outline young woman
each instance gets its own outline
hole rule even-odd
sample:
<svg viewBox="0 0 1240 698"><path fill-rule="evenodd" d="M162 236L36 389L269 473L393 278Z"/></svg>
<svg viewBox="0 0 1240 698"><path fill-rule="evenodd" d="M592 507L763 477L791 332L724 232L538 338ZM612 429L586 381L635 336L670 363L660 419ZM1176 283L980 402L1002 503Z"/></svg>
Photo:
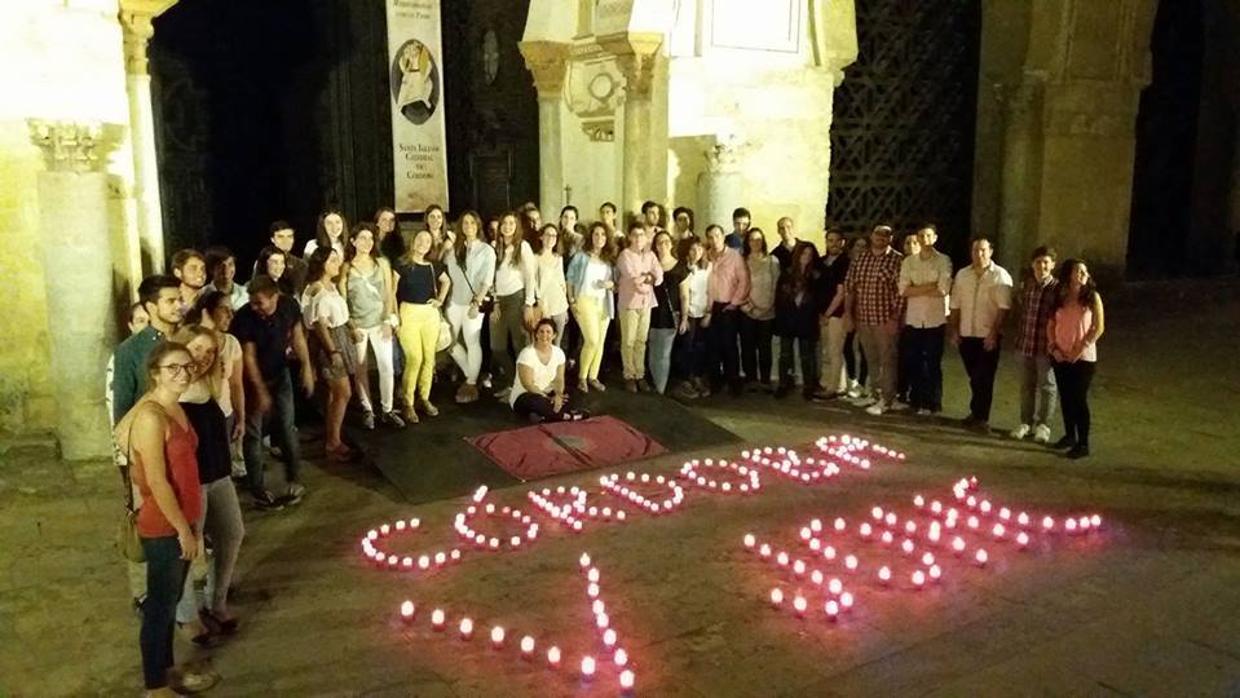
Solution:
<svg viewBox="0 0 1240 698"><path fill-rule="evenodd" d="M391 264L398 260L404 253L404 244L398 229L396 213L392 208L382 207L376 212L374 222L376 226L377 238L376 244L380 252Z"/></svg>
<svg viewBox="0 0 1240 698"><path fill-rule="evenodd" d="M454 233L447 228L445 214L442 208L437 204L431 204L424 211L424 222L427 231L431 233L433 237L432 250L428 258L433 262L442 264L447 256L451 254L455 237Z"/></svg>
<svg viewBox="0 0 1240 698"><path fill-rule="evenodd" d="M818 253L814 245L803 245L798 248L789 270L780 277L775 299L775 325L781 338L779 364L780 384L775 396L783 397L792 389L794 381L793 358L793 344L797 343L800 356L804 398L808 401L813 398L818 387L817 344L819 337L819 315L822 309L817 284Z"/></svg>
<svg viewBox="0 0 1240 698"><path fill-rule="evenodd" d="M547 224L542 227L540 238L540 245L535 272L535 281L537 305L542 317L553 319L556 327L556 345L560 346L562 337L567 324L569 307L567 297L565 271L560 242L560 230L555 224Z"/></svg>
<svg viewBox="0 0 1240 698"><path fill-rule="evenodd" d="M265 274L277 283L281 293L296 300L292 280L286 272L286 256L283 250L273 245L268 245L259 252L255 267L255 274L260 275Z"/></svg>
<svg viewBox="0 0 1240 698"><path fill-rule="evenodd" d="M579 217L578 209L572 205L567 205L562 208L559 219L559 241L562 255L566 263L579 251L585 237L577 232Z"/></svg>
<svg viewBox="0 0 1240 698"><path fill-rule="evenodd" d="M146 560L147 595L142 603L140 642L145 687L149 696L176 696L170 685L170 671L174 665L173 642L177 606L190 562L203 553L202 532L194 526L202 515L203 508L196 453L198 439L178 400L192 382L195 363L185 346L171 342L161 342L153 348L147 361L148 391L119 422L114 433L119 449L128 455L129 470L136 493L137 515L136 526ZM198 691L209 689L218 678L207 674L186 673L179 676L180 688Z"/></svg>
<svg viewBox="0 0 1240 698"><path fill-rule="evenodd" d="M756 380L763 389L769 389L772 364L772 338L775 315L775 292L780 273L779 260L769 253L766 238L761 229L754 227L746 232L744 254L750 277L750 291L747 301L742 306L740 334L741 346L741 364L747 381L752 383Z"/></svg>
<svg viewBox="0 0 1240 698"><path fill-rule="evenodd" d="M602 392L606 389L599 377L607 328L615 314L614 299L614 262L615 254L610 232L605 223L596 221L590 228L582 250L571 259L566 277L568 299L582 336L582 346L579 364L579 389L583 394L591 388Z"/></svg>
<svg viewBox="0 0 1240 698"><path fill-rule="evenodd" d="M501 386L510 385L515 377L515 366L508 348L516 355L528 344L528 326L532 323L536 297L535 269L537 261L530 245L524 238L518 213L510 212L501 216L498 236L495 241L497 259L494 288L495 301L490 320L490 332L492 367L495 374L495 384ZM496 395L497 399L508 400L508 388L502 388Z"/></svg>
<svg viewBox="0 0 1240 698"><path fill-rule="evenodd" d="M709 396L711 391L705 379L707 327L704 323L710 309L708 294L708 284L710 268L704 243L697 236L683 240L681 257L684 261L684 274L679 286L680 306L683 310L678 329L677 346L672 350L678 364L677 372L685 380L678 392L680 397L690 399Z"/></svg>
<svg viewBox="0 0 1240 698"><path fill-rule="evenodd" d="M302 297L303 322L309 330L312 361L328 388L327 410L325 416L325 451L330 460L349 460L354 454L341 440L341 429L351 394L351 378L356 372L358 362L347 302L337 287L343 258L332 246L323 246L316 249L309 259L305 288Z"/></svg>
<svg viewBox="0 0 1240 698"><path fill-rule="evenodd" d="M211 540L213 555L208 568L204 596L200 599L189 574L176 612L178 625L188 632L195 644L209 645L213 636L230 635L237 629L237 619L228 611L227 596L244 534L242 515L231 475L230 437L222 401L229 391L218 331L202 325L190 325L179 330L175 339L186 347L193 361L193 381L178 400L198 438L196 453L202 495L203 513L195 523L196 528ZM225 298L222 307L229 307Z"/></svg>
<svg viewBox="0 0 1240 698"><path fill-rule="evenodd" d="M662 282L663 270L655 256L649 249L648 231L644 223L635 222L629 226L627 239L628 247L618 255L616 263L617 292L621 334L621 350L626 390L630 392L648 392L652 387L645 381L646 365L646 351L649 333L651 313L657 302L653 291L654 286Z"/></svg>
<svg viewBox="0 0 1240 698"><path fill-rule="evenodd" d="M694 212L690 209L684 206L680 206L675 208L673 212L674 236L677 242L697 236L694 230Z"/></svg>
<svg viewBox="0 0 1240 698"><path fill-rule="evenodd" d="M393 338L398 319L396 314L395 285L389 260L379 255L376 243L377 227L367 222L355 226L351 232L339 284L341 292L346 299L355 339L358 362L354 383L363 411L363 424L366 429L374 429L376 420L371 394L368 365L368 349L372 346L379 378L380 418L383 423L398 428L405 426L403 420L395 413L393 396L394 392Z"/></svg>
<svg viewBox="0 0 1240 698"><path fill-rule="evenodd" d="M847 397L854 399L865 398L868 394L868 366L866 358L856 337L856 333L854 329L846 334L844 352L846 372L849 382ZM853 239L848 246L847 253L853 263L868 249L869 243L866 236L862 235Z"/></svg>
<svg viewBox="0 0 1240 698"><path fill-rule="evenodd" d="M554 344L556 332L554 322L548 318L542 318L536 325L533 344L522 349L517 360L517 375L509 395L510 405L517 414L533 422L578 420L584 416L571 408L565 382L566 359L562 350Z"/></svg>
<svg viewBox="0 0 1240 698"><path fill-rule="evenodd" d="M610 240L617 243L616 248L622 250L623 246L624 231L620 229L617 223L617 207L612 202L608 201L603 203L599 209L599 214L600 220L607 230Z"/></svg>
<svg viewBox="0 0 1240 698"><path fill-rule="evenodd" d="M660 230L654 237L652 247L663 273L662 278L654 287L654 294L657 304L651 314L649 337L649 364L655 390L661 394L665 394L670 375L673 348L680 324L681 306L681 283L685 278L686 270L677 260L672 234L666 230Z"/></svg>
<svg viewBox="0 0 1240 698"><path fill-rule="evenodd" d="M320 215L317 222L315 237L307 242L303 251L303 256L308 260L318 248L330 246L335 249L342 259L344 255L344 234L347 224L342 213L335 210L330 210Z"/></svg>
<svg viewBox="0 0 1240 698"><path fill-rule="evenodd" d="M430 399L433 382L435 357L440 325L440 313L451 287L449 276L442 268L430 261L434 240L431 232L423 230L413 236L407 253L396 267L396 298L399 309L399 339L405 355L405 370L403 376L404 420L409 423L418 423L417 405L426 416L435 417L440 413Z"/></svg>
<svg viewBox="0 0 1240 698"><path fill-rule="evenodd" d="M1034 250L1031 256L1029 271L1025 276L1020 295L1021 317L1016 345L1022 361L1020 392L1020 423L1009 435L1018 441L1033 433L1034 442L1045 444L1050 442L1051 430L1049 423L1059 394L1049 352L1046 329L1052 311L1057 283L1054 274L1056 254L1053 248L1041 246Z"/></svg>
<svg viewBox="0 0 1240 698"><path fill-rule="evenodd" d="M449 274L451 293L445 314L453 330L453 342L450 354L466 378L454 396L457 403L475 402L480 397L477 385L484 358L481 336L485 320L484 305L490 294L495 272L496 259L495 252L484 236L481 219L475 211L464 211L458 222L458 231L451 254L447 256L447 270Z"/></svg>
<svg viewBox="0 0 1240 698"><path fill-rule="evenodd" d="M1059 271L1053 312L1047 326L1047 338L1058 389L1065 434L1055 445L1056 449L1068 448L1067 456L1074 459L1089 456L1091 417L1088 401L1088 391L1094 375L1097 358L1096 344L1105 331L1103 302L1085 262L1078 259L1069 259L1062 263Z"/></svg>
<svg viewBox="0 0 1240 698"><path fill-rule="evenodd" d="M243 355L240 343L229 331L235 313L224 294L217 292L205 294L198 304L201 314L194 322L214 330L222 368L224 388L216 398L224 415L231 444L230 451L232 455L232 477L244 477L246 472L241 454L241 441L244 433L246 410L243 369Z"/></svg>

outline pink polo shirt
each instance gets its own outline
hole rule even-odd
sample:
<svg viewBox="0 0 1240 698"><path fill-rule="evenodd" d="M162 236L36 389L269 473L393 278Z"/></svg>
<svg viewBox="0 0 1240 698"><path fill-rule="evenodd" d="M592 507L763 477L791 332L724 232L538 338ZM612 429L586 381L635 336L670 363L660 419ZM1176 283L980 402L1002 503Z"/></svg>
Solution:
<svg viewBox="0 0 1240 698"><path fill-rule="evenodd" d="M735 249L728 248L713 262L708 282L708 296L711 304L722 303L740 306L748 299L750 288L750 279L747 265L743 256Z"/></svg>
<svg viewBox="0 0 1240 698"><path fill-rule="evenodd" d="M657 307L657 300L654 294L654 286L662 283L663 270L653 252L647 251L640 253L625 248L619 255L616 262L618 281L619 310L640 310ZM642 278L647 272L654 275L653 285Z"/></svg>

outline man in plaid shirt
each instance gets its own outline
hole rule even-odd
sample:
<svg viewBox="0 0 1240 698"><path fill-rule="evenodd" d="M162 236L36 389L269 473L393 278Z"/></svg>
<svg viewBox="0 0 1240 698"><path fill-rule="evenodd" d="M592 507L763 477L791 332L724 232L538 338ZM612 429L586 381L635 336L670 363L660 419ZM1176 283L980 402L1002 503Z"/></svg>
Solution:
<svg viewBox="0 0 1240 698"><path fill-rule="evenodd" d="M1057 283L1053 273L1057 253L1051 248L1043 246L1035 249L1031 257L1031 274L1025 279L1020 296L1022 313L1017 347L1022 357L1021 386L1021 424L1010 433L1013 439L1021 440L1032 432L1037 443L1050 442L1051 432L1048 422L1052 416L1057 398L1057 386L1047 346L1047 326Z"/></svg>
<svg viewBox="0 0 1240 698"><path fill-rule="evenodd" d="M854 327L870 368L872 384L879 390L875 402L866 409L869 414L880 415L889 409L894 401L897 385L897 339L904 308L904 301L899 292L898 283L903 256L891 247L893 232L890 226L880 225L874 228L870 236L870 247L850 264L845 280L845 329Z"/></svg>

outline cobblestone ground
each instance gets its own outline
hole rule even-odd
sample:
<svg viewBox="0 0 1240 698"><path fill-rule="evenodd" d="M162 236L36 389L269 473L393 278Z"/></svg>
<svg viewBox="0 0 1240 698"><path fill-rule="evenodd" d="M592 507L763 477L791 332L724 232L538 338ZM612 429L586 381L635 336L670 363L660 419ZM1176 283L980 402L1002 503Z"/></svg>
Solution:
<svg viewBox="0 0 1240 698"><path fill-rule="evenodd" d="M808 488L766 477L762 495L742 499L689 491L681 513L606 526L575 536L545 524L541 541L522 553L468 554L462 563L415 582L415 575L382 572L362 564L356 541L372 525L401 516L422 518L422 532L389 542L401 555L433 550L454 539L451 517L467 503L449 500L411 509L371 473L310 467L310 495L297 509L273 514L248 513L234 606L244 625L235 640L207 654L177 643L178 658L208 665L223 676L216 695L615 695L618 670L602 660L595 680L581 683L572 670L584 650L600 654L576 559L588 549L603 574L603 598L637 674L637 694L662 696L1099 694L1236 695L1240 690L1240 439L1236 435L1240 364L1233 358L1240 327L1240 298L1235 283L1133 287L1111 302L1094 398L1094 457L1074 463L1034 445L967 433L948 420L924 421L903 414L870 419L854 408L751 395L696 407L752 445L805 444L825 433L854 433L908 452L908 460ZM66 464L12 445L0 457L0 696L138 695L140 689L136 618L130 610L124 568L109 546L118 509L116 476L107 464ZM984 570L943 555L944 581L918 593L845 576L858 605L838 623L828 623L817 605L804 621L766 602L773 585L794 593L799 583L741 549L746 531L798 550L797 529L811 518L864 517L875 503L909 510L913 492L949 496L952 481L974 474L993 497L1041 512L1099 511L1107 524L1091 537L1049 537L1024 554L996 543ZM484 642L493 621L564 645L566 666L554 672L518 658L514 646L496 652ZM1015 361L1004 356L993 425L1006 432L1016 417ZM428 628L432 606L479 619L479 634L470 642ZM959 416L967 399L958 359L949 351L945 359L948 415ZM408 597L419 602L418 620L407 626L395 619L397 606ZM640 465L640 471L671 474L684 459L668 457ZM491 494L496 503L526 507L521 487ZM586 473L547 484L594 484L599 473ZM723 446L696 455L733 457L738 449ZM899 564L899 554L865 552L863 564L884 555Z"/></svg>

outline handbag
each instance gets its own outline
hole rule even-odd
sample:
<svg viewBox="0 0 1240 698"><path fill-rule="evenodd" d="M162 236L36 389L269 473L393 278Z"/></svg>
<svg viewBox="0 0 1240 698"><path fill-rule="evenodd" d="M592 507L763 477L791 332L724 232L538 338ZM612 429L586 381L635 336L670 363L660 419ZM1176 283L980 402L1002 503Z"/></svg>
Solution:
<svg viewBox="0 0 1240 698"><path fill-rule="evenodd" d="M454 334L453 327L446 318L441 307L438 312L439 322L439 326L436 344L436 351L441 352L446 350L453 344L454 338ZM435 295L438 299L438 277L435 273L433 264L431 270Z"/></svg>
<svg viewBox="0 0 1240 698"><path fill-rule="evenodd" d="M478 310L479 314L488 314L493 310L495 301L494 296L488 292L479 303ZM477 296L476 291L472 285L466 268L462 265L461 270L461 274L470 290L473 297Z"/></svg>
<svg viewBox="0 0 1240 698"><path fill-rule="evenodd" d="M137 528L136 520L138 511L134 501L133 490L129 469L133 463L131 442L133 422L131 421L126 447L125 465L121 469L121 476L125 491L125 503L124 514L117 527L115 545L118 551L124 559L136 563L142 563L146 561L145 555Z"/></svg>

